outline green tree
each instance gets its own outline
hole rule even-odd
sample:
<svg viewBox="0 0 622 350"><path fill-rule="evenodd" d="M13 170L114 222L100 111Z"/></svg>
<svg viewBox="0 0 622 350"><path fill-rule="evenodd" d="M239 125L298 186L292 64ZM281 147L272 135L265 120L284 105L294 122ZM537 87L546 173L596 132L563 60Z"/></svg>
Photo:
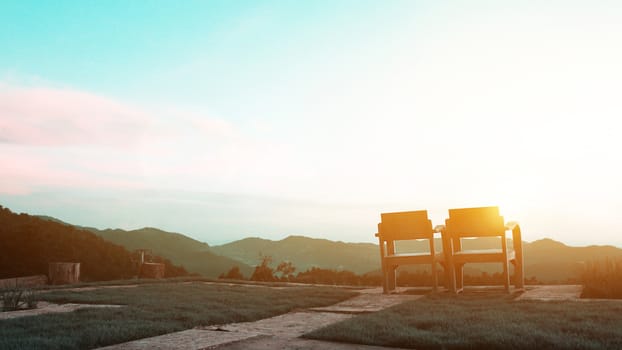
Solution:
<svg viewBox="0 0 622 350"><path fill-rule="evenodd" d="M281 273L281 280L286 280L288 281L293 278L293 274L296 270L296 268L291 262L287 261L283 261L277 266L276 271Z"/></svg>
<svg viewBox="0 0 622 350"><path fill-rule="evenodd" d="M274 275L274 270L268 265L272 262L272 258L269 256L263 256L261 264L255 267L255 269L250 279L250 280L255 281L273 281L276 279Z"/></svg>
<svg viewBox="0 0 622 350"><path fill-rule="evenodd" d="M219 278L224 279L229 279L242 280L245 278L244 277L240 270L239 266L235 265L237 266L233 266L225 275L224 273L219 276Z"/></svg>

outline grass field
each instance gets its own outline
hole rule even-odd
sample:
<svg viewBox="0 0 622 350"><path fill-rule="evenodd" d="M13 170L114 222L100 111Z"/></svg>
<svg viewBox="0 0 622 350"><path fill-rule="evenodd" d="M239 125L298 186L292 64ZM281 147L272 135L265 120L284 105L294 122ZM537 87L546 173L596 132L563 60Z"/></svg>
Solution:
<svg viewBox="0 0 622 350"><path fill-rule="evenodd" d="M363 344L422 349L622 349L622 302L600 301L561 301L557 302L531 301L515 301L509 295L457 295L438 294L426 296L418 300L402 304L376 313L363 315L314 331L304 336L308 338Z"/></svg>
<svg viewBox="0 0 622 350"><path fill-rule="evenodd" d="M42 315L0 321L0 349L89 349L191 328L197 326L256 320L284 313L299 308L332 304L352 296L354 292L328 287L293 287L277 289L262 286L218 285L199 283L159 283L141 285L131 288L109 288L78 292L58 290L40 294L42 300L60 303L120 304L126 306L121 308L81 309L71 313Z"/></svg>

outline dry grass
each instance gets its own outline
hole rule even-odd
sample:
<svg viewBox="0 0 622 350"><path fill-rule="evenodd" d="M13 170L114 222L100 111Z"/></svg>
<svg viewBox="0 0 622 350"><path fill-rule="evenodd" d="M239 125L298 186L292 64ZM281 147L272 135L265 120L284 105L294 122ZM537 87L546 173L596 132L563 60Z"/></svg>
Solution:
<svg viewBox="0 0 622 350"><path fill-rule="evenodd" d="M603 261L596 261L587 264L582 274L582 278L584 286L582 297L589 298L622 299L622 259L614 260L606 259Z"/></svg>
<svg viewBox="0 0 622 350"><path fill-rule="evenodd" d="M305 287L296 287L277 289L260 286L251 287L240 285L219 285L199 283L161 283L141 285L135 288L109 288L78 292L59 290L41 294L41 299L59 303L123 304L127 307L108 309L82 309L68 314L49 314L0 321L0 349L88 349L182 330L198 326L257 320L288 312L293 309L332 304L352 296L353 292L335 288Z"/></svg>
<svg viewBox="0 0 622 350"><path fill-rule="evenodd" d="M514 301L513 296L501 295L439 295L430 295L416 301L405 303L377 313L362 315L309 333L304 337L333 341L386 346L423 349L622 349L622 303L601 301L587 302L567 301L553 302L531 301Z"/></svg>

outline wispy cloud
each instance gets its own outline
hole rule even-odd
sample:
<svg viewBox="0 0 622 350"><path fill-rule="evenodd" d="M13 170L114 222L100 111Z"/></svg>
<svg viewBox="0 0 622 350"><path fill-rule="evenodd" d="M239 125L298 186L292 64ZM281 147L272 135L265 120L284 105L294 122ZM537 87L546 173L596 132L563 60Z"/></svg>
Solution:
<svg viewBox="0 0 622 350"><path fill-rule="evenodd" d="M136 177L128 176L127 172L120 174L125 176L111 176L111 174L119 173L123 165L118 162L112 165L105 161L100 163L96 160L88 161L93 157L74 157L73 161L62 160L67 157L67 153L59 152L38 150L31 147L24 147L12 145L5 145L0 147L0 164L3 164L3 169L0 175L0 193L15 195L24 195L40 189L61 188L108 188L131 189L141 188L141 184ZM92 164L98 164L94 170ZM132 172L135 168L126 168Z"/></svg>
<svg viewBox="0 0 622 350"><path fill-rule="evenodd" d="M66 145L89 145L98 144L112 146L132 144L150 124L149 117L142 111L109 98L83 91L42 87L20 87L0 83L0 142L27 145L61 146Z"/></svg>
<svg viewBox="0 0 622 350"><path fill-rule="evenodd" d="M23 194L42 188L194 188L211 190L234 189L245 180L262 174L278 165L279 151L270 141L257 140L244 134L236 125L224 119L176 108L153 110L120 102L115 99L84 91L43 87L23 87L0 82L0 161L6 168L0 175L0 193Z"/></svg>

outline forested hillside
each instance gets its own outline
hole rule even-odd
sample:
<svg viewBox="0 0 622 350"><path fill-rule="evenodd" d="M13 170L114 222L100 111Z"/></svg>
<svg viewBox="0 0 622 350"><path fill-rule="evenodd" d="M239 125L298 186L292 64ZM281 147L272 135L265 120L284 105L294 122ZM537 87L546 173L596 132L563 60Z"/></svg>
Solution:
<svg viewBox="0 0 622 350"><path fill-rule="evenodd" d="M132 254L121 246L108 242L91 232L57 222L46 220L26 214L16 214L7 209L0 206L0 278L6 278L39 274L47 274L49 262L81 262L81 280L90 281L120 279L133 277L136 273L136 268L132 261ZM170 277L188 274L183 268L174 266L168 261L160 259L166 266L166 276Z"/></svg>

